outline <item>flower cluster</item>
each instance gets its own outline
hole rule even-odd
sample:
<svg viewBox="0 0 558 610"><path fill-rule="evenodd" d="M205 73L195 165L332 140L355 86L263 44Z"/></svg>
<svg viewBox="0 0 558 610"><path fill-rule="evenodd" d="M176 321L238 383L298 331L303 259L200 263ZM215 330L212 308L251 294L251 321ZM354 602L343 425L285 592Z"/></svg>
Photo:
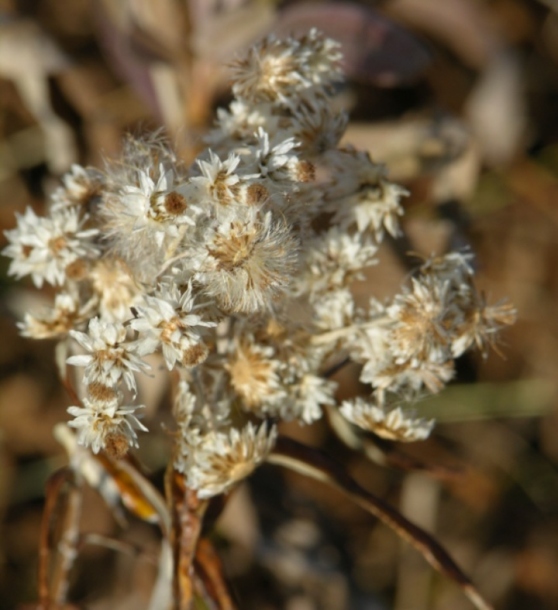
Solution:
<svg viewBox="0 0 558 610"><path fill-rule="evenodd" d="M207 140L209 148L186 167L161 137L127 138L121 159L109 162L103 172L74 166L54 195L47 217L39 218L31 209L18 219L18 228L5 233L10 243L3 253L12 258L10 273L20 278L28 274L39 288L46 282L57 289L53 308L41 316L27 314L20 327L25 336L66 340L72 351L68 363L82 369L81 404L68 408L81 444L119 456L137 443L137 430L146 430L137 417L137 375L149 371L144 357L158 355L177 382L175 409L177 428L174 466L202 499L226 492L264 460L274 445L277 421L296 420L308 424L322 417L324 407L335 409L352 424L390 440L412 441L426 438L434 425L402 407L427 391L438 392L453 375L454 359L473 345L483 349L494 343L497 330L513 321L514 311L507 305L488 306L474 287L469 254L451 254L425 261L407 287L388 303L371 302L367 309L356 308L351 285L364 278L363 270L378 263L379 245L387 234L397 237L405 189L388 181L384 167L373 162L368 154L338 145L348 120L330 104L334 82L340 78L339 45L313 30L305 36L280 40L270 36L233 64L234 99L227 110L221 110ZM335 384L326 372L350 359L361 365L361 381L370 385L370 399L357 398L336 406Z"/></svg>

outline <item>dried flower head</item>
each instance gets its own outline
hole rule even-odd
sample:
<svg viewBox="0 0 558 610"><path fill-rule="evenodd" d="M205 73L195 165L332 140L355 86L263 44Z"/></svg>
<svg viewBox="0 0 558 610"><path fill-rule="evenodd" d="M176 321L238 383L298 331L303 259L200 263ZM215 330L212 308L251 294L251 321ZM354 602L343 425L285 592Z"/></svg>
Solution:
<svg viewBox="0 0 558 610"><path fill-rule="evenodd" d="M80 259L95 259L101 252L92 239L98 235L98 229L82 229L87 217L80 217L78 210L71 208L53 212L50 217L38 217L30 207L23 216L18 216L18 228L4 232L10 244L4 249L4 254L13 259L10 265L9 274L20 278L30 274L35 285L40 288L44 282L54 285L63 285L66 280L66 269Z"/></svg>
<svg viewBox="0 0 558 610"><path fill-rule="evenodd" d="M200 498L208 498L228 491L239 482L250 475L261 462L265 459L273 447L277 430L273 427L268 430L265 423L256 428L252 423L248 423L245 427L240 430L233 428L223 431L210 432L197 439L189 449L186 463L182 465L190 487L196 490Z"/></svg>
<svg viewBox="0 0 558 610"><path fill-rule="evenodd" d="M434 427L434 421L416 417L415 412L406 412L400 407L389 409L378 406L359 397L351 401L344 401L339 410L346 419L363 429L386 439L404 442L411 442L427 439Z"/></svg>
<svg viewBox="0 0 558 610"><path fill-rule="evenodd" d="M454 359L469 348L495 346L499 329L513 321L514 310L505 304L489 305L476 289L470 253L454 253L423 260L410 281L387 302L357 307L352 288L370 265L381 264L379 245L386 233L397 236L405 189L389 181L385 167L363 152L339 145L348 118L332 106L333 83L340 77L340 46L313 29L307 35L282 39L270 36L233 62L233 102L219 111L205 151L187 168L160 135L126 139L120 159L108 161L103 171L73 166L54 195L47 216L39 217L30 209L17 219L17 228L6 232L11 275L30 276L36 285L53 284L56 293L53 308L42 317L27 314L20 328L28 337L56 337L72 346L69 362L83 378L76 386L81 404L68 409L80 444L118 456L137 444L136 430L146 430L135 415L137 405L122 406L122 393L137 394L137 376L148 371L142 357L159 352L178 387L174 412L177 427L174 466L202 499L228 491L265 459L276 441L275 421L294 420L308 425L322 417L324 407L335 410L355 425L388 439L407 441L427 438L433 423L393 405L395 400L415 403L424 392L439 392L454 374ZM329 372L351 360L360 366L360 380L370 386L371 402L358 398L338 406Z"/></svg>

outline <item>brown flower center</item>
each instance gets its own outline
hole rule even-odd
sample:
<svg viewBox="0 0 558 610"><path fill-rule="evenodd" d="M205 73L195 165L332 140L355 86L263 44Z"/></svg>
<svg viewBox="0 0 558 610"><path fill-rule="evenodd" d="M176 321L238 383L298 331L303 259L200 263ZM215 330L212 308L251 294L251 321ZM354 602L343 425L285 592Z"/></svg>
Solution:
<svg viewBox="0 0 558 610"><path fill-rule="evenodd" d="M187 208L187 203L185 197L176 191L172 191L166 195L164 202L164 206L166 211L171 215L179 215L183 213Z"/></svg>

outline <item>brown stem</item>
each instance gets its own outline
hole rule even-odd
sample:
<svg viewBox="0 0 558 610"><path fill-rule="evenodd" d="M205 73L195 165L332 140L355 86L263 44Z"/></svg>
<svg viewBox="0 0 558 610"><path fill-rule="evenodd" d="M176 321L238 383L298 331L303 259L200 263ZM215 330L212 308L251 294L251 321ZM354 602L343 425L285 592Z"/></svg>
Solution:
<svg viewBox="0 0 558 610"><path fill-rule="evenodd" d="M192 610L194 597L194 560L203 522L203 518L207 505L207 501L200 499L195 491L187 487L182 474L172 470L170 474L171 480L166 484L171 487L170 492L172 525L171 538L174 560L173 589L175 610Z"/></svg>
<svg viewBox="0 0 558 610"><path fill-rule="evenodd" d="M62 534L57 546L58 554L58 558L55 565L52 582L52 596L56 604L63 605L66 601L69 585L69 575L77 555L77 549L79 542L79 526L81 514L82 498L82 491L75 480L69 490L65 510Z"/></svg>
<svg viewBox="0 0 558 610"><path fill-rule="evenodd" d="M430 535L407 519L383 500L360 487L345 471L342 466L324 454L286 437L280 437L274 450L268 458L269 462L288 467L300 473L329 484L347 496L358 505L378 518L392 529L402 538L415 547L434 568L459 584L472 603L480 610L492 610L492 606L485 601L469 579L461 570L442 546Z"/></svg>
<svg viewBox="0 0 558 610"><path fill-rule="evenodd" d="M196 552L196 565L199 574L202 579L207 592L217 605L218 610L235 610L235 606L231 598L223 573L222 563L211 541L207 538L200 538Z"/></svg>
<svg viewBox="0 0 558 610"><path fill-rule="evenodd" d="M56 508L58 507L62 489L66 483L70 480L71 472L69 469L61 469L53 474L47 482L45 495L46 497L41 523L39 550L38 575L39 601L39 609L44 610L49 608L52 601L49 583L49 570L51 558L51 532Z"/></svg>

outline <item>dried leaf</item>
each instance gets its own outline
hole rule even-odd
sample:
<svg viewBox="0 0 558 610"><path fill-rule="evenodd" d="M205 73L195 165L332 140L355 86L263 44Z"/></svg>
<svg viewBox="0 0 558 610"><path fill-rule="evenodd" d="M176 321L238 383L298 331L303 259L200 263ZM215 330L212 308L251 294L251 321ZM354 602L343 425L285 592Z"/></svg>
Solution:
<svg viewBox="0 0 558 610"><path fill-rule="evenodd" d="M146 521L159 524L165 535L169 533L170 519L165 501L158 491L138 469L135 465L125 459L115 460L103 454L93 457L100 462L107 473L113 480L117 488L122 502L127 509L140 518Z"/></svg>
<svg viewBox="0 0 558 610"><path fill-rule="evenodd" d="M437 0L393 0L384 7L387 14L401 22L426 33L441 41L468 65L477 69L482 69L488 62L495 52L502 48L502 43L499 33L495 27L485 4L468 0L445 0L441 2Z"/></svg>
<svg viewBox="0 0 558 610"><path fill-rule="evenodd" d="M125 17L118 11L112 10L118 7L119 3L107 3L99 1L96 5L96 21L98 38L102 48L108 56L112 65L135 90L157 118L162 119L162 111L159 106L159 102L154 84L146 61L138 56L131 47L128 34L122 21Z"/></svg>
<svg viewBox="0 0 558 610"><path fill-rule="evenodd" d="M53 41L34 22L25 20L9 20L0 24L0 75L13 81L26 107L41 126L45 140L44 152L48 165L53 173L61 173L67 170L77 158L77 151L71 130L56 114L51 105L48 84L48 76L62 71L69 66L69 61Z"/></svg>
<svg viewBox="0 0 558 610"><path fill-rule="evenodd" d="M233 55L251 44L270 30L273 24L274 12L271 6L263 3L251 4L212 14L199 21L197 26L193 29L191 42L194 53L199 56L220 63L230 60Z"/></svg>
<svg viewBox="0 0 558 610"><path fill-rule="evenodd" d="M8 79L19 79L22 74L32 74L36 77L48 74L56 74L66 69L70 64L70 60L60 49L56 44L39 26L36 22L30 20L13 18L0 21L0 75Z"/></svg>
<svg viewBox="0 0 558 610"><path fill-rule="evenodd" d="M507 163L519 152L526 129L526 108L522 69L518 57L507 52L495 55L486 67L467 102L466 112L474 133L482 151L482 156L490 165L501 165Z"/></svg>
<svg viewBox="0 0 558 610"><path fill-rule="evenodd" d="M58 424L54 430L54 434L57 439L65 448L69 455L72 468L81 474L89 485L100 493L107 504L118 515L120 502L136 516L146 521L159 524L165 535L169 533L170 519L165 501L156 489L139 471L134 465L124 460L113 460L102 454L94 455L88 450L78 445L74 434L66 424Z"/></svg>

